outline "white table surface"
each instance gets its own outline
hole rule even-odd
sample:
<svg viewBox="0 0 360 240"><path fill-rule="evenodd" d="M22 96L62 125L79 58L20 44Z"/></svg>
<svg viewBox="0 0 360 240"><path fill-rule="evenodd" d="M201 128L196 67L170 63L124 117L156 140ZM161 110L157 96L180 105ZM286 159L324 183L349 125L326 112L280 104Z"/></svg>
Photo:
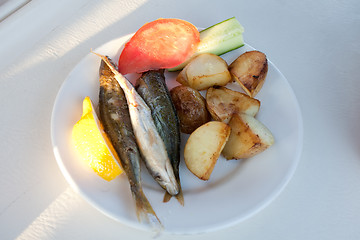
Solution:
<svg viewBox="0 0 360 240"><path fill-rule="evenodd" d="M304 127L304 141L302 155L296 172L284 191L266 208L252 217L232 227L206 234L190 235L178 235L162 234L159 239L248 239L360 239L360 231L358 225L360 221L360 93L359 71L360 67L360 1L314 0L299 1L291 0L234 0L230 1L184 0L129 0L115 1L103 0L78 1L34 0L0 23L0 127L0 239L152 239L153 235L121 224L100 213L73 191L59 170L53 152L50 137L50 121L53 104L60 86L75 64L79 62L89 51L118 36L132 32L146 22L161 17L173 17L185 19L199 26L209 26L234 15L246 29L244 36L246 42L265 52L271 60L287 78L295 93L302 111Z"/></svg>

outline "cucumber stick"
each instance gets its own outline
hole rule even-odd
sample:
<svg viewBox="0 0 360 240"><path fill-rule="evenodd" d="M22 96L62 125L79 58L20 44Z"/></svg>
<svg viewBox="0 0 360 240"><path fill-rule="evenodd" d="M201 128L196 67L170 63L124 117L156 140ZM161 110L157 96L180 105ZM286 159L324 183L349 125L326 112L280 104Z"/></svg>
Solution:
<svg viewBox="0 0 360 240"><path fill-rule="evenodd" d="M212 53L217 55L221 55L228 52L241 47L244 45L243 35L244 29L237 19L233 17L200 31L200 42L196 51L193 55L193 57L199 54L204 53ZM176 71L180 70L185 67L189 60L173 68L168 69L168 71Z"/></svg>

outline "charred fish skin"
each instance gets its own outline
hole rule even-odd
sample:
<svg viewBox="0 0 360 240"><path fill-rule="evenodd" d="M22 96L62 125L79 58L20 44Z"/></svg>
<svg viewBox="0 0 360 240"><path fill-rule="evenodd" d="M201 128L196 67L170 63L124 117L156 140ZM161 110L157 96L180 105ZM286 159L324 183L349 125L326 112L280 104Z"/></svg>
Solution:
<svg viewBox="0 0 360 240"><path fill-rule="evenodd" d="M121 164L126 174L129 181L131 192L136 204L136 213L139 221L144 221L157 226L157 227L162 226L160 221L154 211L144 193L141 184L140 166L141 156L137 146L131 123L129 112L125 96L117 81L113 78L113 74L106 64L102 60L99 72L100 77L99 80L100 84L99 95L99 108L100 118L106 132L120 158Z"/></svg>
<svg viewBox="0 0 360 240"><path fill-rule="evenodd" d="M152 176L159 184L162 187L171 195L177 195L179 192L179 186L176 180L170 160L166 151L165 145L160 136L157 130L152 117L150 109L142 98L135 89L128 79L118 72L115 66L107 56L92 52L100 57L107 65L114 75L115 78L124 92L128 106L132 125L137 144L146 166L149 172Z"/></svg>
<svg viewBox="0 0 360 240"><path fill-rule="evenodd" d="M179 172L180 154L180 125L176 110L165 82L164 70L149 70L151 71L144 72L137 81L136 85L136 89L139 94L144 100L151 110L151 114L154 120L155 125L164 143L173 168L174 173L180 189L179 194L175 196L181 204L184 205L183 195L181 189ZM163 200L166 202L170 200L171 196L172 195L166 194Z"/></svg>

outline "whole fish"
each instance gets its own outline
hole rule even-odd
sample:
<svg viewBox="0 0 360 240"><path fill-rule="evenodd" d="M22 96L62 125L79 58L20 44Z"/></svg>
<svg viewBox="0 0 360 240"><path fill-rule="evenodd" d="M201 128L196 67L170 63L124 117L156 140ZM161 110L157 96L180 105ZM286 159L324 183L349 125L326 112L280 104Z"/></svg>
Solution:
<svg viewBox="0 0 360 240"><path fill-rule="evenodd" d="M177 195L179 191L179 186L174 175L172 166L166 151L165 145L160 136L155 126L154 121L151 115L151 111L145 102L137 92L132 84L121 74L117 70L115 66L108 57L95 53L97 55L101 57L111 70L115 78L124 92L127 102L129 108L130 118L136 139L139 148L146 166L149 172L152 176L159 184L162 187L171 195Z"/></svg>
<svg viewBox="0 0 360 240"><path fill-rule="evenodd" d="M140 166L141 156L137 146L135 136L133 131L128 108L125 96L117 81L113 78L113 74L106 64L102 61L100 66L99 75L100 88L99 93L99 115L105 131L109 137L120 159L122 168L123 168L129 180L131 192L136 204L136 213L139 221L145 221L156 226L161 226L161 224L153 209L143 191L141 183Z"/></svg>
<svg viewBox="0 0 360 240"><path fill-rule="evenodd" d="M184 200L181 188L179 172L180 154L180 133L179 120L168 89L165 82L164 70L149 70L151 71L144 72L137 81L136 86L137 91L144 100L151 110L152 116L156 127L164 143L174 171L175 177L179 185L179 193L176 197L181 205L184 205ZM164 202L170 201L171 197L166 191L164 198Z"/></svg>

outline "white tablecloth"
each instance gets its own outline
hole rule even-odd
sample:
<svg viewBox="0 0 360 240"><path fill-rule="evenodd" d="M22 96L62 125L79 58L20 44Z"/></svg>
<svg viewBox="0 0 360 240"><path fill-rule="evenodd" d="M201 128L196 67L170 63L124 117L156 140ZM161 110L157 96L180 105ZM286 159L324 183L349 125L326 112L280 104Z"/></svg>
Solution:
<svg viewBox="0 0 360 240"><path fill-rule="evenodd" d="M0 23L0 100L1 104L0 133L0 239L150 239L154 236L148 232L134 229L108 218L89 204L70 187L61 173L55 160L50 139L50 117L55 97L63 81L72 69L89 51L116 37L133 32L146 22L162 17L184 18L198 26L208 26L235 15L245 28L246 42L265 52L287 78L297 97L302 111L304 126L304 143L300 162L292 179L280 196L267 207L256 215L232 227L209 233L194 235L180 235L162 234L157 239L261 239L360 239L358 224L360 220L360 107L359 81L360 55L360 1L354 0L342 1L248 0L219 1L193 0L126 0L58 1L33 0Z"/></svg>

